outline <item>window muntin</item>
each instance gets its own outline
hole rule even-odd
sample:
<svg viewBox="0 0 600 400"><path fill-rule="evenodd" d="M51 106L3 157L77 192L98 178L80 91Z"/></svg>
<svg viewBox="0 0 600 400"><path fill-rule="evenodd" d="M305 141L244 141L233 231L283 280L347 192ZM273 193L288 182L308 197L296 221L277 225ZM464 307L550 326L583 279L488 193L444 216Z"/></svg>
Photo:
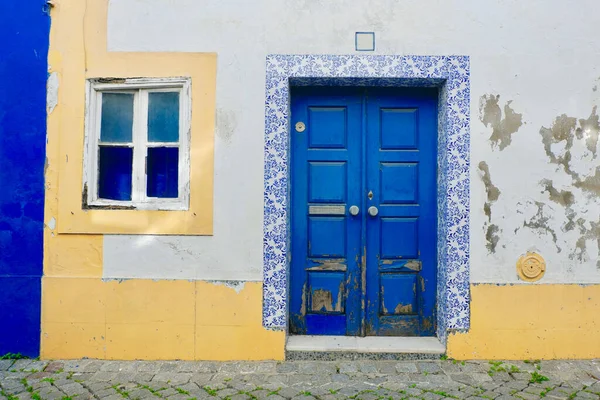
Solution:
<svg viewBox="0 0 600 400"><path fill-rule="evenodd" d="M164 79L132 79L117 83L106 83L96 80L89 80L89 112L86 127L86 149L84 181L84 197L87 193L87 206L91 207L151 209L162 210L185 210L189 208L189 143L191 110L189 78Z"/></svg>

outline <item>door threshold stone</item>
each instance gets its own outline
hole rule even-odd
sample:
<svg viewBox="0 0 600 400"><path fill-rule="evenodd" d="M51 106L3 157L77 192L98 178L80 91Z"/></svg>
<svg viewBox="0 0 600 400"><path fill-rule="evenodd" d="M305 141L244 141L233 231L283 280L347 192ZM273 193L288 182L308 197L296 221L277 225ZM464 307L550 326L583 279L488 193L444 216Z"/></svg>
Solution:
<svg viewBox="0 0 600 400"><path fill-rule="evenodd" d="M318 336L314 335L294 336L287 337L286 350L286 360L337 360L341 359L356 360L364 359L371 360L400 360L439 359L446 351L445 346L435 337L362 337L340 336Z"/></svg>

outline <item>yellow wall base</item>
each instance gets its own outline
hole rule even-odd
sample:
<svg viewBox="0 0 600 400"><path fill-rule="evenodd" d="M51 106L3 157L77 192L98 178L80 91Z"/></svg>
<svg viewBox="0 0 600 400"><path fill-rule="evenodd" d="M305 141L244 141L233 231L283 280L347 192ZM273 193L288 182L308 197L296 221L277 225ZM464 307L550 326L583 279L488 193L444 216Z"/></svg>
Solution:
<svg viewBox="0 0 600 400"><path fill-rule="evenodd" d="M141 360L247 360L284 359L285 335L284 331L270 331L262 328L262 283L248 281L238 293L234 288L209 282L133 280L105 282L97 278L43 277L42 334L41 357L66 359L86 357L104 359ZM471 327L470 332L451 334L448 339L447 356L457 359L543 359L572 358L587 359L600 357L600 285L504 285L480 284L471 286Z"/></svg>
<svg viewBox="0 0 600 400"><path fill-rule="evenodd" d="M600 357L600 285L563 285L559 284L539 285L507 285L479 284L471 286L471 327L470 332L451 334L448 339L447 350L448 356L457 359L587 359Z"/></svg>
<svg viewBox="0 0 600 400"><path fill-rule="evenodd" d="M247 282L239 293L233 288L209 282L133 280L105 282L97 278L43 277L43 288L41 355L43 359L68 359L85 357L103 359L134 360L258 360L271 359L280 360L284 358L285 335L284 331L270 331L262 328L262 284L258 282Z"/></svg>

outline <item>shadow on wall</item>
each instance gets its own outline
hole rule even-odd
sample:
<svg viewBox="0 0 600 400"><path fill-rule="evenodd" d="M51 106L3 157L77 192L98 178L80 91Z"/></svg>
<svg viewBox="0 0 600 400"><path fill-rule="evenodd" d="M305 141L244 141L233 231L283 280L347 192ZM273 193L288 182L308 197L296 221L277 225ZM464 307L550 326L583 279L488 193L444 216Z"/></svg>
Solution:
<svg viewBox="0 0 600 400"><path fill-rule="evenodd" d="M0 60L0 120L0 180L2 187L0 194L0 320L4 329L0 329L0 355L10 352L33 357L39 355L42 259L43 255L44 171L46 137L46 96L47 62L50 22L45 0L3 2L3 14L7 16L2 23L5 34L4 51Z"/></svg>

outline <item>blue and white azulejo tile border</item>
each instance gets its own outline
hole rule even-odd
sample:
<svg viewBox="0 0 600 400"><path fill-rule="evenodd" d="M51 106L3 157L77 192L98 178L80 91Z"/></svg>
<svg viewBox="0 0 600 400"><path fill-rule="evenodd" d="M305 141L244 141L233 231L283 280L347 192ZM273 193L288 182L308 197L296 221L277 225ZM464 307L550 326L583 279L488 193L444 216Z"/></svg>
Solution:
<svg viewBox="0 0 600 400"><path fill-rule="evenodd" d="M264 213L263 248L263 326L272 329L285 329L287 321L287 301L289 233L289 135L290 86L323 85L380 86L439 86L438 125L438 273L437 306L438 337L444 341L449 330L465 330L469 328L469 281L470 113L470 68L468 56L398 56L376 55L268 55L266 61L265 143L264 152Z"/></svg>

